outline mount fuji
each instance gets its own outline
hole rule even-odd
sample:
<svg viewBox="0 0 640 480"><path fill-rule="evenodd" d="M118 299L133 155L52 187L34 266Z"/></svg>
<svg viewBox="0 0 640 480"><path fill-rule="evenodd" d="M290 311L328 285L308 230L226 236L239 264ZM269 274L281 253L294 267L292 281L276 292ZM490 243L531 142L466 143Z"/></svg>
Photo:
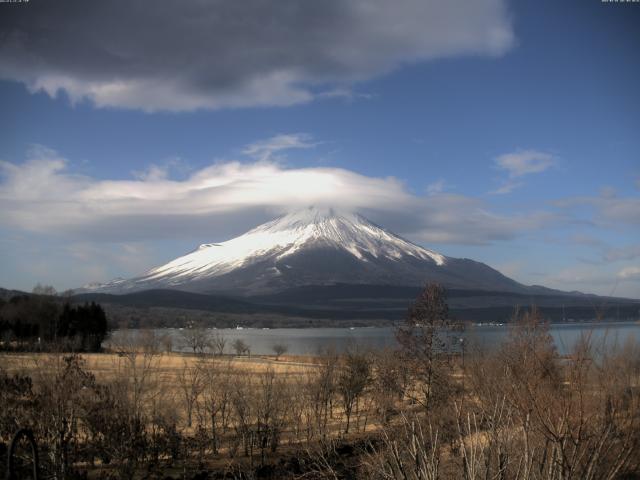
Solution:
<svg viewBox="0 0 640 480"><path fill-rule="evenodd" d="M321 326L341 324L345 321L366 324L401 320L426 282L439 282L447 288L450 311L458 319L479 322L508 322L516 306L536 305L548 319L559 321L609 316L615 311L615 318L636 318L640 305L638 300L603 297L521 284L482 263L468 259L452 258L415 244L371 222L359 215L326 208L308 208L281 217L257 227L240 236L224 242L203 244L193 251L132 279L116 279L107 283L89 285L75 292L77 301L96 301L111 307L113 314L124 318L143 318L147 322L161 322L161 326L173 325L176 317L184 317L186 311L206 312L228 322L268 322L261 325Z"/></svg>
<svg viewBox="0 0 640 480"><path fill-rule="evenodd" d="M419 286L429 281L438 282L449 288L525 293L530 289L482 263L471 260L448 257L412 243L356 214L337 211L333 209L308 208L284 216L259 226L240 236L224 242L203 244L193 251L133 279L117 279L105 284L86 285L81 291L119 294L154 289L168 289L199 293L224 293L236 295L257 295L279 292L296 287L340 285Z"/></svg>

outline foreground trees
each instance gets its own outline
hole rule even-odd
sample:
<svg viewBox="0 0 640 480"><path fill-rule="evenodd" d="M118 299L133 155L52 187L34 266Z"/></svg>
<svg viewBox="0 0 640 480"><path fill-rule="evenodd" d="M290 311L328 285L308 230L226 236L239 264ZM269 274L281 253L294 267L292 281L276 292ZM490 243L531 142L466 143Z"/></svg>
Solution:
<svg viewBox="0 0 640 480"><path fill-rule="evenodd" d="M0 304L0 350L27 350L36 351L59 350L82 352L98 352L108 333L107 317L101 306L92 302L82 305L73 305L58 297L39 293L32 295L15 296L5 303ZM40 287L37 292L50 292L46 288Z"/></svg>
<svg viewBox="0 0 640 480"><path fill-rule="evenodd" d="M154 347L154 339L121 335L108 374L80 356L42 355L32 373L0 371L0 454L18 428L31 428L41 448L42 470L49 479L82 478L83 471L92 470L91 479L192 478L200 471L215 471L219 478L323 478L514 480L633 479L640 475L640 349L632 342L608 351L585 336L568 356L558 355L546 324L534 309L517 312L505 341L488 351L470 344L463 360L442 344L441 329L450 320L444 316L442 292L434 289L421 298L426 302L405 329L411 336L399 351L364 351L353 348L341 355L329 350L303 363L267 362L212 355L167 356Z"/></svg>
<svg viewBox="0 0 640 480"><path fill-rule="evenodd" d="M284 344L276 344L272 346L272 350L276 356L276 361L278 361L281 356L288 352L288 346Z"/></svg>
<svg viewBox="0 0 640 480"><path fill-rule="evenodd" d="M381 443L364 455L364 470L368 479L447 479L460 478L466 480L503 479L529 480L630 479L640 476L640 352L637 344L620 345L614 350L606 350L586 336L566 358L559 357L545 324L534 310L516 313L515 323L507 339L500 347L490 352L472 348L464 371L465 389L456 392L451 406L435 406L427 416L408 410L401 414L398 422L383 428ZM448 417L455 419L454 428L448 428L441 420Z"/></svg>
<svg viewBox="0 0 640 480"><path fill-rule="evenodd" d="M638 432L640 419L638 381L640 377L637 348L628 346L615 351L598 350L588 337L583 339L566 359L559 359L547 330L535 310L520 315L508 341L495 353L473 356L469 371L472 392L477 400L462 407L458 405L458 433L467 479L495 476L499 478L586 479L622 478L621 473L638 470L640 439Z"/></svg>
<svg viewBox="0 0 640 480"><path fill-rule="evenodd" d="M358 400L363 394L370 381L371 368L369 360L365 354L354 351L348 351L344 359L344 364L340 370L337 382L337 388L343 408L346 419L345 434L349 433L350 422L353 410L356 405Z"/></svg>
<svg viewBox="0 0 640 480"><path fill-rule="evenodd" d="M436 403L445 401L450 392L450 382L451 364L450 360L452 324L450 320L445 290L440 284L430 283L425 287L409 310L405 324L397 330L397 339L402 349L401 353L410 373L413 377L414 389L408 392L416 402L420 403L427 411Z"/></svg>

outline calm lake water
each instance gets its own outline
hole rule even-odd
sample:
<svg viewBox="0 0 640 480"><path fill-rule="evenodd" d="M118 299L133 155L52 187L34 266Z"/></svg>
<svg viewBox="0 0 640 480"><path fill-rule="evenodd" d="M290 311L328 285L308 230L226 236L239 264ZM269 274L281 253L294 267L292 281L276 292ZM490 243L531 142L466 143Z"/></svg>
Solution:
<svg viewBox="0 0 640 480"><path fill-rule="evenodd" d="M392 347L396 345L395 329L391 327L361 327L357 328L310 328L254 329L250 328L236 329L211 329L210 333L223 335L227 341L226 352L232 353L231 343L237 339L241 339L250 346L252 354L273 354L272 347L277 344L287 345L289 354L314 354L331 347L338 351L343 351L351 345L366 348L375 348ZM590 334L596 346L604 345L611 347L624 344L628 340L640 341L640 323L607 322L601 323L558 324L551 325L551 333L561 354L569 352L582 335ZM508 326L483 325L470 327L458 336L463 337L466 345L478 345L488 348L498 345L510 331ZM177 351L186 351L180 329L160 329L155 331L158 335L169 334L173 339L173 349ZM119 332L115 331L112 337L117 338Z"/></svg>

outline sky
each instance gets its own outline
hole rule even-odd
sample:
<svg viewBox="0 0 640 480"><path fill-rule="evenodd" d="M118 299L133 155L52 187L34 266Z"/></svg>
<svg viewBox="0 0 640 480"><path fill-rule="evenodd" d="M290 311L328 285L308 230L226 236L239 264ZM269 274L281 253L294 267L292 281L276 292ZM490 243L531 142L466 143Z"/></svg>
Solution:
<svg viewBox="0 0 640 480"><path fill-rule="evenodd" d="M146 1L32 0L20 3L0 3L0 277L1 287L29 290L39 282L62 290L119 277L132 277L183 254L202 243L224 241L278 215L314 204L355 211L412 241L446 255L480 260L521 282L592 293L640 298L640 33L640 3L591 0L473 0L397 0L342 0Z"/></svg>

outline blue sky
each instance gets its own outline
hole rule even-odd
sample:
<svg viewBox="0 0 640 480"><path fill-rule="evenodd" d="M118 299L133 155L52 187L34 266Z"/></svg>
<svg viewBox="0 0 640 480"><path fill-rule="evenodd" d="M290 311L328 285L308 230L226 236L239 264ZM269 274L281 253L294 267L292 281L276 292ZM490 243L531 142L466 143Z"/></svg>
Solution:
<svg viewBox="0 0 640 480"><path fill-rule="evenodd" d="M191 250L196 244L227 239L285 210L319 202L358 211L415 242L451 256L479 259L526 284L640 298L640 54L640 4L585 0L540 2L481 0L471 7L463 2L400 2L392 13L379 1L349 12L336 1L308 12L293 0L282 2L299 8L273 12L272 29L260 24L259 2L247 2L239 11L205 12L256 20L211 36L205 22L201 28L156 11L147 35L119 23L121 11L87 11L69 0L71 16L51 12L47 2L33 0L27 4L0 4L0 33L9 39L0 49L0 262L0 287L29 289L39 281L63 289L120 276L129 277ZM166 45L153 26L170 21L176 35L197 30L192 43ZM92 26L96 18L119 25L121 41ZM144 24L148 10L132 8Z"/></svg>

